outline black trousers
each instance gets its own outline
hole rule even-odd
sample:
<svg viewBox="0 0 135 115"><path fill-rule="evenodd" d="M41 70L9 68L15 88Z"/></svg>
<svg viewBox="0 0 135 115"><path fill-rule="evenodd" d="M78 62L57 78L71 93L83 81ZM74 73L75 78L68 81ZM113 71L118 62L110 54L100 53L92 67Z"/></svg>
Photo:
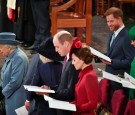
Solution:
<svg viewBox="0 0 135 115"><path fill-rule="evenodd" d="M7 3L7 0L0 0L0 32L13 32L14 31L13 28L14 26L12 22L8 19L7 12L7 5L6 7Z"/></svg>
<svg viewBox="0 0 135 115"><path fill-rule="evenodd" d="M35 26L36 27L35 38L34 46L37 46L43 41L47 38L50 37L51 34L50 33L51 24L49 10L50 4L50 0L31 0L31 4L33 15Z"/></svg>

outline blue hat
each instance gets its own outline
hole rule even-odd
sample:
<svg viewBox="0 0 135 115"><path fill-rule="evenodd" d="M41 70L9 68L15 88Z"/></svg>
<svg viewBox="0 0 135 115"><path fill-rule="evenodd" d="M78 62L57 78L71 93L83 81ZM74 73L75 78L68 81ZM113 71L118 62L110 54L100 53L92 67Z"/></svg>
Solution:
<svg viewBox="0 0 135 115"><path fill-rule="evenodd" d="M8 32L3 32L1 33L0 34L0 44L7 44L12 45L16 45L20 44L20 42L16 40L15 41L16 35L14 33Z"/></svg>

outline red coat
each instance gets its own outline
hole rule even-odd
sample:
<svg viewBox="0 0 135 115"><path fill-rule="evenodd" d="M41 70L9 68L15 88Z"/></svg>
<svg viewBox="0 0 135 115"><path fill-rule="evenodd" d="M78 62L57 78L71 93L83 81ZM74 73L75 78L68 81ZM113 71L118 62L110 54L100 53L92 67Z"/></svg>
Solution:
<svg viewBox="0 0 135 115"><path fill-rule="evenodd" d="M98 98L98 81L97 76L93 69L92 65L91 65L87 67L82 70L79 74L79 80L77 84L76 83L75 92L75 101L73 102L71 102L75 104L77 108L77 112L74 112L73 115L95 115L95 112L94 111L97 106Z"/></svg>

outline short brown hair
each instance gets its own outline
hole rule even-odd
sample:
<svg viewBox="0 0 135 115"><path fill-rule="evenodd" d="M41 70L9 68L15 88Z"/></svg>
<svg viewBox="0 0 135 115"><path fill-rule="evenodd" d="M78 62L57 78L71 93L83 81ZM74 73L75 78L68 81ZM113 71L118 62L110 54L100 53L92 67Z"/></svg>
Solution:
<svg viewBox="0 0 135 115"><path fill-rule="evenodd" d="M83 60L85 64L90 64L91 63L93 59L93 55L91 53L90 49L87 47L82 47L78 49L73 49L72 55L74 53L79 59Z"/></svg>
<svg viewBox="0 0 135 115"><path fill-rule="evenodd" d="M106 16L113 14L114 17L116 18L121 17L123 20L123 13L121 9L114 7L112 7L108 9L104 14Z"/></svg>

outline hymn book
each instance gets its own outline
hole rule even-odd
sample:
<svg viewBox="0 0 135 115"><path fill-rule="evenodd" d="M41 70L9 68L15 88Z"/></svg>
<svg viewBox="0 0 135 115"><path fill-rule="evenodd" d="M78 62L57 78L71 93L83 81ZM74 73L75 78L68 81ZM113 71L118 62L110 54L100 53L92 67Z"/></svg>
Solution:
<svg viewBox="0 0 135 115"><path fill-rule="evenodd" d="M91 47L89 47L91 51L92 54L96 56L109 62L111 62L111 59L107 56L100 52Z"/></svg>
<svg viewBox="0 0 135 115"><path fill-rule="evenodd" d="M55 91L54 90L50 90L46 89L36 86L24 85L24 88L29 91L36 92L42 92L51 93L55 93Z"/></svg>
<svg viewBox="0 0 135 115"><path fill-rule="evenodd" d="M127 73L125 71L124 76L124 78L121 78L116 75L111 74L102 70L103 75L103 79L104 78L120 83L121 83L123 87L125 87L135 89L135 79Z"/></svg>
<svg viewBox="0 0 135 115"><path fill-rule="evenodd" d="M50 108L59 109L72 111L76 111L76 107L75 104L72 104L66 101L57 100L45 95L44 94L44 98L47 102L48 100L49 106Z"/></svg>

